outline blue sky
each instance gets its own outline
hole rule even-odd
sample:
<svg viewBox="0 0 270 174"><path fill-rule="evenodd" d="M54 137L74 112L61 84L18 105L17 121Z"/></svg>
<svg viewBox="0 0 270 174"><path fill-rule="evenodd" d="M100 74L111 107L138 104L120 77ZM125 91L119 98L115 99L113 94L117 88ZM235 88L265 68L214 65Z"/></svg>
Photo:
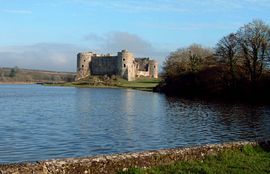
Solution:
<svg viewBox="0 0 270 174"><path fill-rule="evenodd" d="M142 56L151 57L158 59L161 65L167 55L178 48L187 46L193 43L198 43L208 47L214 47L218 40L231 32L235 32L240 27L255 19L261 19L269 24L270 22L270 0L159 0L44 0L0 0L0 19L1 23L0 32L0 67L8 67L18 66L24 68L42 69L64 71L75 71L76 67L76 53L82 51L95 51L101 53L115 53L125 48L131 51L138 57Z"/></svg>

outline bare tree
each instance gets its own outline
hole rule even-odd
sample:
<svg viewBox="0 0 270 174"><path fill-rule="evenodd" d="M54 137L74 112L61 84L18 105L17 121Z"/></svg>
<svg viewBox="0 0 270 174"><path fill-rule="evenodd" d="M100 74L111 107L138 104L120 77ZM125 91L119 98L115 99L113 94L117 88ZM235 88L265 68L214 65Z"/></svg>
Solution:
<svg viewBox="0 0 270 174"><path fill-rule="evenodd" d="M229 66L229 70L231 75L233 79L235 79L236 73L236 67L238 55L237 56L238 50L238 39L236 35L237 34L232 33L224 37L217 43L215 51L220 60Z"/></svg>
<svg viewBox="0 0 270 174"><path fill-rule="evenodd" d="M204 58L211 54L209 50L208 49L204 49L201 45L197 44L193 44L187 48L188 53L189 51L188 57L188 61L189 69L191 72L195 72L199 70L203 64Z"/></svg>
<svg viewBox="0 0 270 174"><path fill-rule="evenodd" d="M182 71L183 72L187 71L188 68L187 63L187 57L186 52L184 48L181 48L175 51L176 52L171 52L170 54L165 61L163 65L163 68L165 72L165 76L172 77L179 75Z"/></svg>
<svg viewBox="0 0 270 174"><path fill-rule="evenodd" d="M209 62L210 58L213 54L211 50L207 48L203 48L201 45L197 44L192 44L192 45L186 48L181 48L176 51L171 53L164 63L164 65L165 75L170 76L174 76L179 74L183 72L192 71L190 72L195 72L199 70L205 65Z"/></svg>
<svg viewBox="0 0 270 174"><path fill-rule="evenodd" d="M244 64L247 71L250 79L253 84L259 79L264 69L265 63L268 58L269 60L270 46L270 30L269 26L262 21L260 20L255 20L250 23L240 28L241 29L237 32L239 45L241 53L244 59Z"/></svg>

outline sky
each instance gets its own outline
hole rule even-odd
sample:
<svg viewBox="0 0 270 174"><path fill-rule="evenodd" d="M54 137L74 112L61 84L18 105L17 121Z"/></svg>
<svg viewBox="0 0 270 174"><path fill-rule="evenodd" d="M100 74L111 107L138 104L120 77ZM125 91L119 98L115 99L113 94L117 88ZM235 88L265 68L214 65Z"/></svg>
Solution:
<svg viewBox="0 0 270 174"><path fill-rule="evenodd" d="M0 0L0 67L12 67L17 66L21 68L76 72L76 53L84 51L93 51L99 53L108 53L115 54L119 51L126 49L132 52L137 57L150 57L158 60L161 65L170 52L174 51L179 48L188 46L193 43L201 44L206 47L214 47L217 42L224 36L232 32L236 32L239 28L255 19L262 19L265 23L270 24L270 0Z"/></svg>

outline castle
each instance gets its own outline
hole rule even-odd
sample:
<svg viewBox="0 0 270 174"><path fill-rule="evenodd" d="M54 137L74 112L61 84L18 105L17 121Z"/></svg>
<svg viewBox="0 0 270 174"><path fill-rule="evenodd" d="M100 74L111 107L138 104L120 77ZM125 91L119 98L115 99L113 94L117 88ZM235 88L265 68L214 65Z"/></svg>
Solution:
<svg viewBox="0 0 270 174"><path fill-rule="evenodd" d="M88 52L78 53L77 58L77 72L76 81L86 77L93 75L116 75L121 77L129 81L132 81L136 79L136 77L140 77L142 76L152 78L158 78L158 64L155 60L151 60L148 58L134 58L133 54L127 50L123 50L115 56L109 54L105 55L100 55L92 52Z"/></svg>

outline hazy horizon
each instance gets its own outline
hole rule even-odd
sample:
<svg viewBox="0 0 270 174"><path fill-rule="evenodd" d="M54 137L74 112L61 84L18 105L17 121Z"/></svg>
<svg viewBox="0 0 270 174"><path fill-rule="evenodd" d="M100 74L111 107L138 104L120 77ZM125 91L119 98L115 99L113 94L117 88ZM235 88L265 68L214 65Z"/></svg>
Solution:
<svg viewBox="0 0 270 174"><path fill-rule="evenodd" d="M250 22L254 19L261 19L268 24L270 23L270 0L207 0L203 1L193 0L167 0L139 1L129 0L125 1L115 0L69 0L39 1L29 0L23 2L19 0L9 0L11 1L0 0L1 5L0 10L0 19L4 24L0 29L0 67L12 67L17 66L21 68L74 72L76 69L76 56L78 52L85 51L90 51L107 54L108 53L114 54L123 49L127 49L134 53L135 57L149 57L157 59L161 63L170 52L193 43L198 43L208 47L214 47L217 42L224 36L235 31L240 27Z"/></svg>

